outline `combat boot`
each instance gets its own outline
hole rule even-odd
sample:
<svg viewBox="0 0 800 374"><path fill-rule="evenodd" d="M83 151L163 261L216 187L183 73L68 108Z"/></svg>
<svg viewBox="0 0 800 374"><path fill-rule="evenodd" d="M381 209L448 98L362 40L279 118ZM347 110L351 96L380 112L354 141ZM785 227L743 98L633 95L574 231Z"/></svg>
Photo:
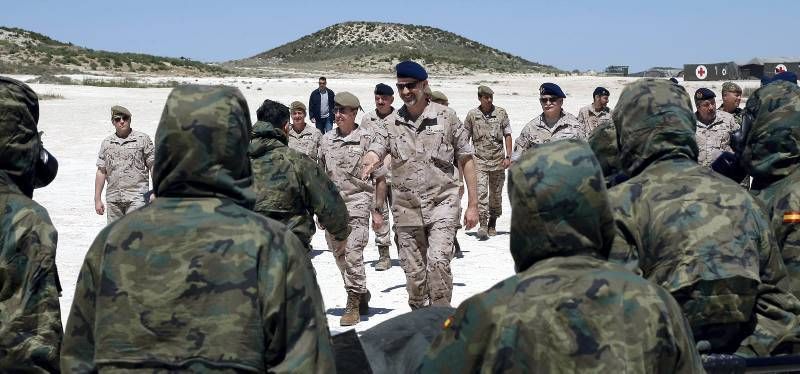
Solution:
<svg viewBox="0 0 800 374"><path fill-rule="evenodd" d="M348 292L348 297L346 306L343 314L340 320L340 326L351 326L357 324L360 320L360 315L359 311L360 307L360 294L353 292Z"/></svg>
<svg viewBox="0 0 800 374"><path fill-rule="evenodd" d="M480 240L488 240L487 224L486 220L482 219L480 221L480 226L477 232L476 237Z"/></svg>
<svg viewBox="0 0 800 374"><path fill-rule="evenodd" d="M494 236L497 234L496 231L496 219L497 219L494 215L489 218L488 224L488 228L487 232L488 236Z"/></svg>
<svg viewBox="0 0 800 374"><path fill-rule="evenodd" d="M359 302L359 314L362 315L368 315L369 313L369 306L368 304L371 298L371 294L367 289L367 292L363 294L359 294L360 299Z"/></svg>
<svg viewBox="0 0 800 374"><path fill-rule="evenodd" d="M379 254L379 258L374 268L378 271L383 271L388 269L392 267L390 256L390 251L388 246L378 246Z"/></svg>

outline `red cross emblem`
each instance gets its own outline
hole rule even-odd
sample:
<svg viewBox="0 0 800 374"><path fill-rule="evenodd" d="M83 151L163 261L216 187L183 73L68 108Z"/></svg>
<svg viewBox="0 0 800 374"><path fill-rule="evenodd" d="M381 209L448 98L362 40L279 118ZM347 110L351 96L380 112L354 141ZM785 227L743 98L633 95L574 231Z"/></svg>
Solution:
<svg viewBox="0 0 800 374"><path fill-rule="evenodd" d="M704 65L700 65L698 66L697 66L695 71L697 78L702 80L707 78L707 70L705 66Z"/></svg>
<svg viewBox="0 0 800 374"><path fill-rule="evenodd" d="M787 71L787 69L785 65L784 64L780 64L775 67L775 74L779 74Z"/></svg>

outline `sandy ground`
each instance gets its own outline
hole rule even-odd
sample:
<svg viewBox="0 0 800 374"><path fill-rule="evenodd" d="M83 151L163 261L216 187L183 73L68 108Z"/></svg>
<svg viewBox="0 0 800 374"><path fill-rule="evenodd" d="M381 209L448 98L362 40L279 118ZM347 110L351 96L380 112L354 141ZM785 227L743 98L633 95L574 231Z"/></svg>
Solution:
<svg viewBox="0 0 800 374"><path fill-rule="evenodd" d="M137 89L33 84L32 88L39 94L58 94L64 98L42 101L39 128L45 132L43 139L45 146L58 158L60 165L58 177L51 185L35 192L34 199L47 208L59 235L57 263L63 290L61 301L62 317L65 323L72 302L76 280L86 251L106 222L106 218L95 214L93 206L95 163L101 140L113 131L109 119L111 105L124 105L133 113L133 128L153 136L170 88ZM515 137L527 122L541 112L537 90L541 83L550 81L559 84L568 96L564 105L565 110L576 115L579 108L591 102L591 94L596 86L605 86L611 93L609 105L613 107L623 86L635 79L608 77L546 77L523 75L479 75L453 78L430 77L432 89L443 91L449 98L450 103L462 119L469 109L478 106L476 85L487 84L495 91L494 102L508 111ZM457 236L466 257L453 260L454 288L452 304L456 306L470 296L483 291L499 281L513 274L513 262L508 250L510 209L504 188L503 207L504 215L497 220L498 235L486 241L478 241L471 232L460 231ZM367 285L372 294L371 313L356 326L356 330L363 330L395 316L409 311L404 275L397 259L396 249L392 248L393 266L389 271L376 272L372 266L378 258L373 234L364 254L367 272ZM150 78L154 81L176 80L189 83L233 85L239 87L247 98L254 122L256 109L264 99L268 98L288 104L296 100L307 103L309 94L317 85L317 75L301 79L211 78ZM321 233L317 232L312 241L313 247L321 251L313 258L332 333L346 330L337 323L347 301L340 273ZM328 86L336 92L349 91L358 96L366 110L374 109L372 91L376 83L383 82L392 85L395 79L390 76L348 77L328 76ZM704 85L719 93L722 82L691 82L686 84L689 93ZM758 86L758 81L740 82L745 87ZM401 105L400 98L395 98L395 108ZM14 76L18 79L27 79L31 76Z"/></svg>

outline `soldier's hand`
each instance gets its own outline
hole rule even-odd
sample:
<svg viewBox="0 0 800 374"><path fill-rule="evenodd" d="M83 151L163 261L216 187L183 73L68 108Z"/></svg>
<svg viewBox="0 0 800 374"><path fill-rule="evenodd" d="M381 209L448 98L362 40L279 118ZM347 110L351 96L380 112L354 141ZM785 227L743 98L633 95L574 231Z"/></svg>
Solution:
<svg viewBox="0 0 800 374"><path fill-rule="evenodd" d="M372 210L371 214L372 216L372 226L373 230L377 231L381 229L383 227L384 223L383 217L382 213L376 210Z"/></svg>
<svg viewBox="0 0 800 374"><path fill-rule="evenodd" d="M362 167L363 167L361 176L363 180L367 180L371 174L376 168L380 161L378 155L373 152L369 151L362 157Z"/></svg>
<svg viewBox="0 0 800 374"><path fill-rule="evenodd" d="M101 200L97 200L96 202L95 200L95 209L97 214L99 215L103 215L105 211L105 207L102 201Z"/></svg>
<svg viewBox="0 0 800 374"><path fill-rule="evenodd" d="M511 164L511 162L510 158L504 158L501 164L504 169L507 169Z"/></svg>
<svg viewBox="0 0 800 374"><path fill-rule="evenodd" d="M478 221L478 211L477 206L471 206L467 208L467 209L464 215L464 226L466 230L471 229L477 225Z"/></svg>

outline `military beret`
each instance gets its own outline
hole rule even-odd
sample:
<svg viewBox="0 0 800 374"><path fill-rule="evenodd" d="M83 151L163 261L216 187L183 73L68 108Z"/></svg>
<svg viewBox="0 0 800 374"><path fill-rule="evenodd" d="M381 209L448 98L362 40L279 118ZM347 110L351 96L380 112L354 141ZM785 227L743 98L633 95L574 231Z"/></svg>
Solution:
<svg viewBox="0 0 800 374"><path fill-rule="evenodd" d="M419 64L413 61L407 60L400 63L396 65L397 78L412 78L420 81L428 79L428 75L425 69Z"/></svg>
<svg viewBox="0 0 800 374"><path fill-rule="evenodd" d="M348 92L340 92L335 95L334 100L335 104L340 105L338 106L357 109L361 108L359 100L356 96Z"/></svg>
<svg viewBox="0 0 800 374"><path fill-rule="evenodd" d="M606 88L602 87L598 87L594 90L593 94L593 98L595 96L610 96L610 94L608 90Z"/></svg>
<svg viewBox="0 0 800 374"><path fill-rule="evenodd" d="M478 87L478 96L493 96L494 93L492 89L487 86L482 85Z"/></svg>
<svg viewBox="0 0 800 374"><path fill-rule="evenodd" d="M301 111L306 112L307 110L306 105L299 101L295 101L291 103L290 107L290 111L294 112L295 111Z"/></svg>
<svg viewBox="0 0 800 374"><path fill-rule="evenodd" d="M721 91L723 94L727 92L735 92L742 93L742 88L738 85L736 83L730 82L726 82L724 83L723 83Z"/></svg>
<svg viewBox="0 0 800 374"><path fill-rule="evenodd" d="M448 102L448 98L445 94L440 91L432 91L431 94L431 100L435 101L439 101Z"/></svg>
<svg viewBox="0 0 800 374"><path fill-rule="evenodd" d="M713 91L707 88L701 88L696 91L694 96L695 100L696 101L703 100L707 100L715 98L716 96Z"/></svg>
<svg viewBox="0 0 800 374"><path fill-rule="evenodd" d="M111 109L111 116L120 115L131 117L131 113L130 112L127 108L120 106L114 105Z"/></svg>
<svg viewBox="0 0 800 374"><path fill-rule="evenodd" d="M672 83L677 84L679 84L679 81L676 79L678 78L672 77L669 79Z"/></svg>
<svg viewBox="0 0 800 374"><path fill-rule="evenodd" d="M393 89L390 86L383 83L380 83L375 86L374 93L375 95L388 96L392 96L394 93Z"/></svg>
<svg viewBox="0 0 800 374"><path fill-rule="evenodd" d="M566 96L559 86L556 84L547 82L541 85L539 89L540 96L546 95L550 95L555 96L561 98L565 98Z"/></svg>

